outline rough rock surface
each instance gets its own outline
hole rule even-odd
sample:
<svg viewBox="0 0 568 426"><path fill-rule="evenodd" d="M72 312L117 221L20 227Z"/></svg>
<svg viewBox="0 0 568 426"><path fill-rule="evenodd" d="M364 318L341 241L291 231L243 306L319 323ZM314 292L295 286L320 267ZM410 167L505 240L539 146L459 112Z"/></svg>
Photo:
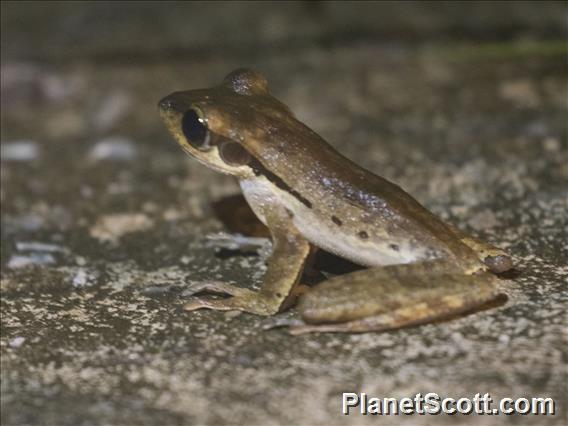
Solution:
<svg viewBox="0 0 568 426"><path fill-rule="evenodd" d="M566 3L473 4L359 3L359 9L339 3L190 6L159 8L155 5L58 3L50 7L2 2L2 141L1 405L2 424L377 424L432 424L429 416L379 418L340 415L341 392L353 391L387 398L431 392L458 398L488 392L493 397L555 397L556 416L437 416L436 424L566 424L566 340L568 191L566 12ZM256 67L268 76L272 92L344 154L373 171L394 181L450 222L509 251L518 263L512 279L501 282L508 299L505 304L455 320L379 334L290 336L282 329L263 331L265 319L244 314L181 310L188 281L215 278L254 288L259 284L270 244L265 240L260 250L236 251L214 235L230 229L222 219L239 188L231 178L217 174L186 158L167 134L156 112L156 101L171 91L217 84L228 71L244 65Z"/></svg>

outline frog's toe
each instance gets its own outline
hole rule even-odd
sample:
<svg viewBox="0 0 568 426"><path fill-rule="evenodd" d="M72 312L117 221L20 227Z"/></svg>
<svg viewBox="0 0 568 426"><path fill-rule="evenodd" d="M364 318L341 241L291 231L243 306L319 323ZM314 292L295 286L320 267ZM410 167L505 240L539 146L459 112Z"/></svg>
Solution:
<svg viewBox="0 0 568 426"><path fill-rule="evenodd" d="M183 291L182 296L192 296L196 294L204 292L208 292L217 294L235 296L240 296L242 297L251 293L251 291L246 289L242 288L219 281L192 281L187 288Z"/></svg>
<svg viewBox="0 0 568 426"><path fill-rule="evenodd" d="M218 298L200 297L193 299L184 305L184 310L191 311L202 309L207 309L223 311L229 311L233 310L246 312L259 315L272 315L277 311L272 308L265 298L249 290L243 289L238 289L235 296L230 296L226 298ZM205 290L211 291L211 287ZM235 291L232 287L229 291ZM217 293L219 288L215 287Z"/></svg>
<svg viewBox="0 0 568 426"><path fill-rule="evenodd" d="M250 290L246 289L218 281L204 281L200 282L192 282L186 290L181 294L184 296L191 296L204 292L228 296L228 298L222 298L218 299L203 297L196 298L185 304L184 309L188 311L192 311L201 309L224 310L245 310L246 301L252 298L255 293Z"/></svg>
<svg viewBox="0 0 568 426"><path fill-rule="evenodd" d="M191 301L185 304L183 308L187 311L193 311L201 309L206 309L226 311L231 310L239 310L237 306L232 303L232 299L216 299L204 298L200 298Z"/></svg>
<svg viewBox="0 0 568 426"><path fill-rule="evenodd" d="M488 267L491 272L496 273L502 273L507 271L513 268L513 263L512 258L504 254L498 254L496 255L491 255L487 256L484 260L485 265Z"/></svg>
<svg viewBox="0 0 568 426"><path fill-rule="evenodd" d="M289 327L296 327L300 326L305 325L305 322L301 319L297 317L297 313L287 312L263 321L261 326L263 330L270 330L278 328Z"/></svg>

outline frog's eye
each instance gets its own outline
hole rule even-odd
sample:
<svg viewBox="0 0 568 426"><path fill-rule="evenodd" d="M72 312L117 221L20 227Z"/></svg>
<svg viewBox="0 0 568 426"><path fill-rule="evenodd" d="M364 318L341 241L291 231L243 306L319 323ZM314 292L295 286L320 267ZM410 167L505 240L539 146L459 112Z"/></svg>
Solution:
<svg viewBox="0 0 568 426"><path fill-rule="evenodd" d="M182 131L188 142L194 147L201 150L205 150L209 149L210 136L208 128L205 124L205 120L199 117L195 110L191 109L182 116Z"/></svg>
<svg viewBox="0 0 568 426"><path fill-rule="evenodd" d="M225 142L219 145L219 154L222 160L226 163L233 166L238 166L247 165L250 161L252 157L241 145L235 142Z"/></svg>

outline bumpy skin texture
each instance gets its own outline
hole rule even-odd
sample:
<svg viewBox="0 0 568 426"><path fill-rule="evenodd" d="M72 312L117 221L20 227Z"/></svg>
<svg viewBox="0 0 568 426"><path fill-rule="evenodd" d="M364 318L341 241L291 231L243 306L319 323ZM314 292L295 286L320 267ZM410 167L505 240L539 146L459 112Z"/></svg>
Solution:
<svg viewBox="0 0 568 426"><path fill-rule="evenodd" d="M474 307L496 296L493 276L484 270L500 273L513 267L510 257L500 249L473 238L443 222L398 186L360 167L343 156L294 116L290 109L270 95L266 79L258 72L242 69L230 73L219 87L173 93L160 101L160 112L169 130L186 152L212 169L236 176L247 200L256 214L271 230L275 246L261 291L245 295L220 284L200 289L234 294L234 298L219 300L199 299L189 303L188 308L236 309L266 315L276 312L299 279L311 244L373 269L336 278L319 286L299 304L305 323L346 323L346 327L312 326L302 329L310 331L354 331L381 330L432 319ZM195 126L206 126L208 138L206 147L191 140L181 124L189 111L200 120ZM275 299L266 307L267 295L277 293L282 296ZM386 293L398 295L395 299L384 298ZM381 316L380 321L361 320Z"/></svg>

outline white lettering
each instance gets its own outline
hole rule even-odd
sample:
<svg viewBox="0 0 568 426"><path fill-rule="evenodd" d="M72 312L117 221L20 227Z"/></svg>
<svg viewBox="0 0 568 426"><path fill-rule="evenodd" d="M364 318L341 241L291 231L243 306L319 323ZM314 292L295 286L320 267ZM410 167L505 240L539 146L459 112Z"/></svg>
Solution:
<svg viewBox="0 0 568 426"><path fill-rule="evenodd" d="M471 397L463 397L456 400L450 397L442 398L436 393L432 392L424 394L418 393L411 397L389 398L372 397L364 393L343 392L342 397L342 414L347 415L351 414L353 408L359 407L359 413L363 415L397 415L401 414L410 415L416 414L423 415L427 414L436 415L443 413L447 415L463 414L468 415L475 413L479 415L497 415L501 414L508 415L516 414L525 415L531 414L536 415L555 415L555 402L553 398L531 397L510 398L506 397L498 400L493 408L492 406L493 400L488 393L477 393Z"/></svg>
<svg viewBox="0 0 568 426"><path fill-rule="evenodd" d="M473 406L472 401L468 398L459 398L461 399L457 400L456 406L459 413L464 414L471 414L473 410Z"/></svg>
<svg viewBox="0 0 568 426"><path fill-rule="evenodd" d="M400 400L399 404L400 408L400 412L403 414L413 414L414 412L414 406L413 401L411 398L405 397L401 399Z"/></svg>
<svg viewBox="0 0 568 426"><path fill-rule="evenodd" d="M359 404L359 398L357 394L355 393L343 393L342 412L345 416L349 414L349 409L352 407L357 407Z"/></svg>
<svg viewBox="0 0 568 426"><path fill-rule="evenodd" d="M440 399L439 395L435 393L427 393L424 398L425 399L426 407L426 413L434 415L437 415L441 413Z"/></svg>
<svg viewBox="0 0 568 426"><path fill-rule="evenodd" d="M445 398L441 401L442 405L442 411L446 414L450 415L456 413L456 409L452 407L449 407L455 404L455 400L452 398Z"/></svg>

